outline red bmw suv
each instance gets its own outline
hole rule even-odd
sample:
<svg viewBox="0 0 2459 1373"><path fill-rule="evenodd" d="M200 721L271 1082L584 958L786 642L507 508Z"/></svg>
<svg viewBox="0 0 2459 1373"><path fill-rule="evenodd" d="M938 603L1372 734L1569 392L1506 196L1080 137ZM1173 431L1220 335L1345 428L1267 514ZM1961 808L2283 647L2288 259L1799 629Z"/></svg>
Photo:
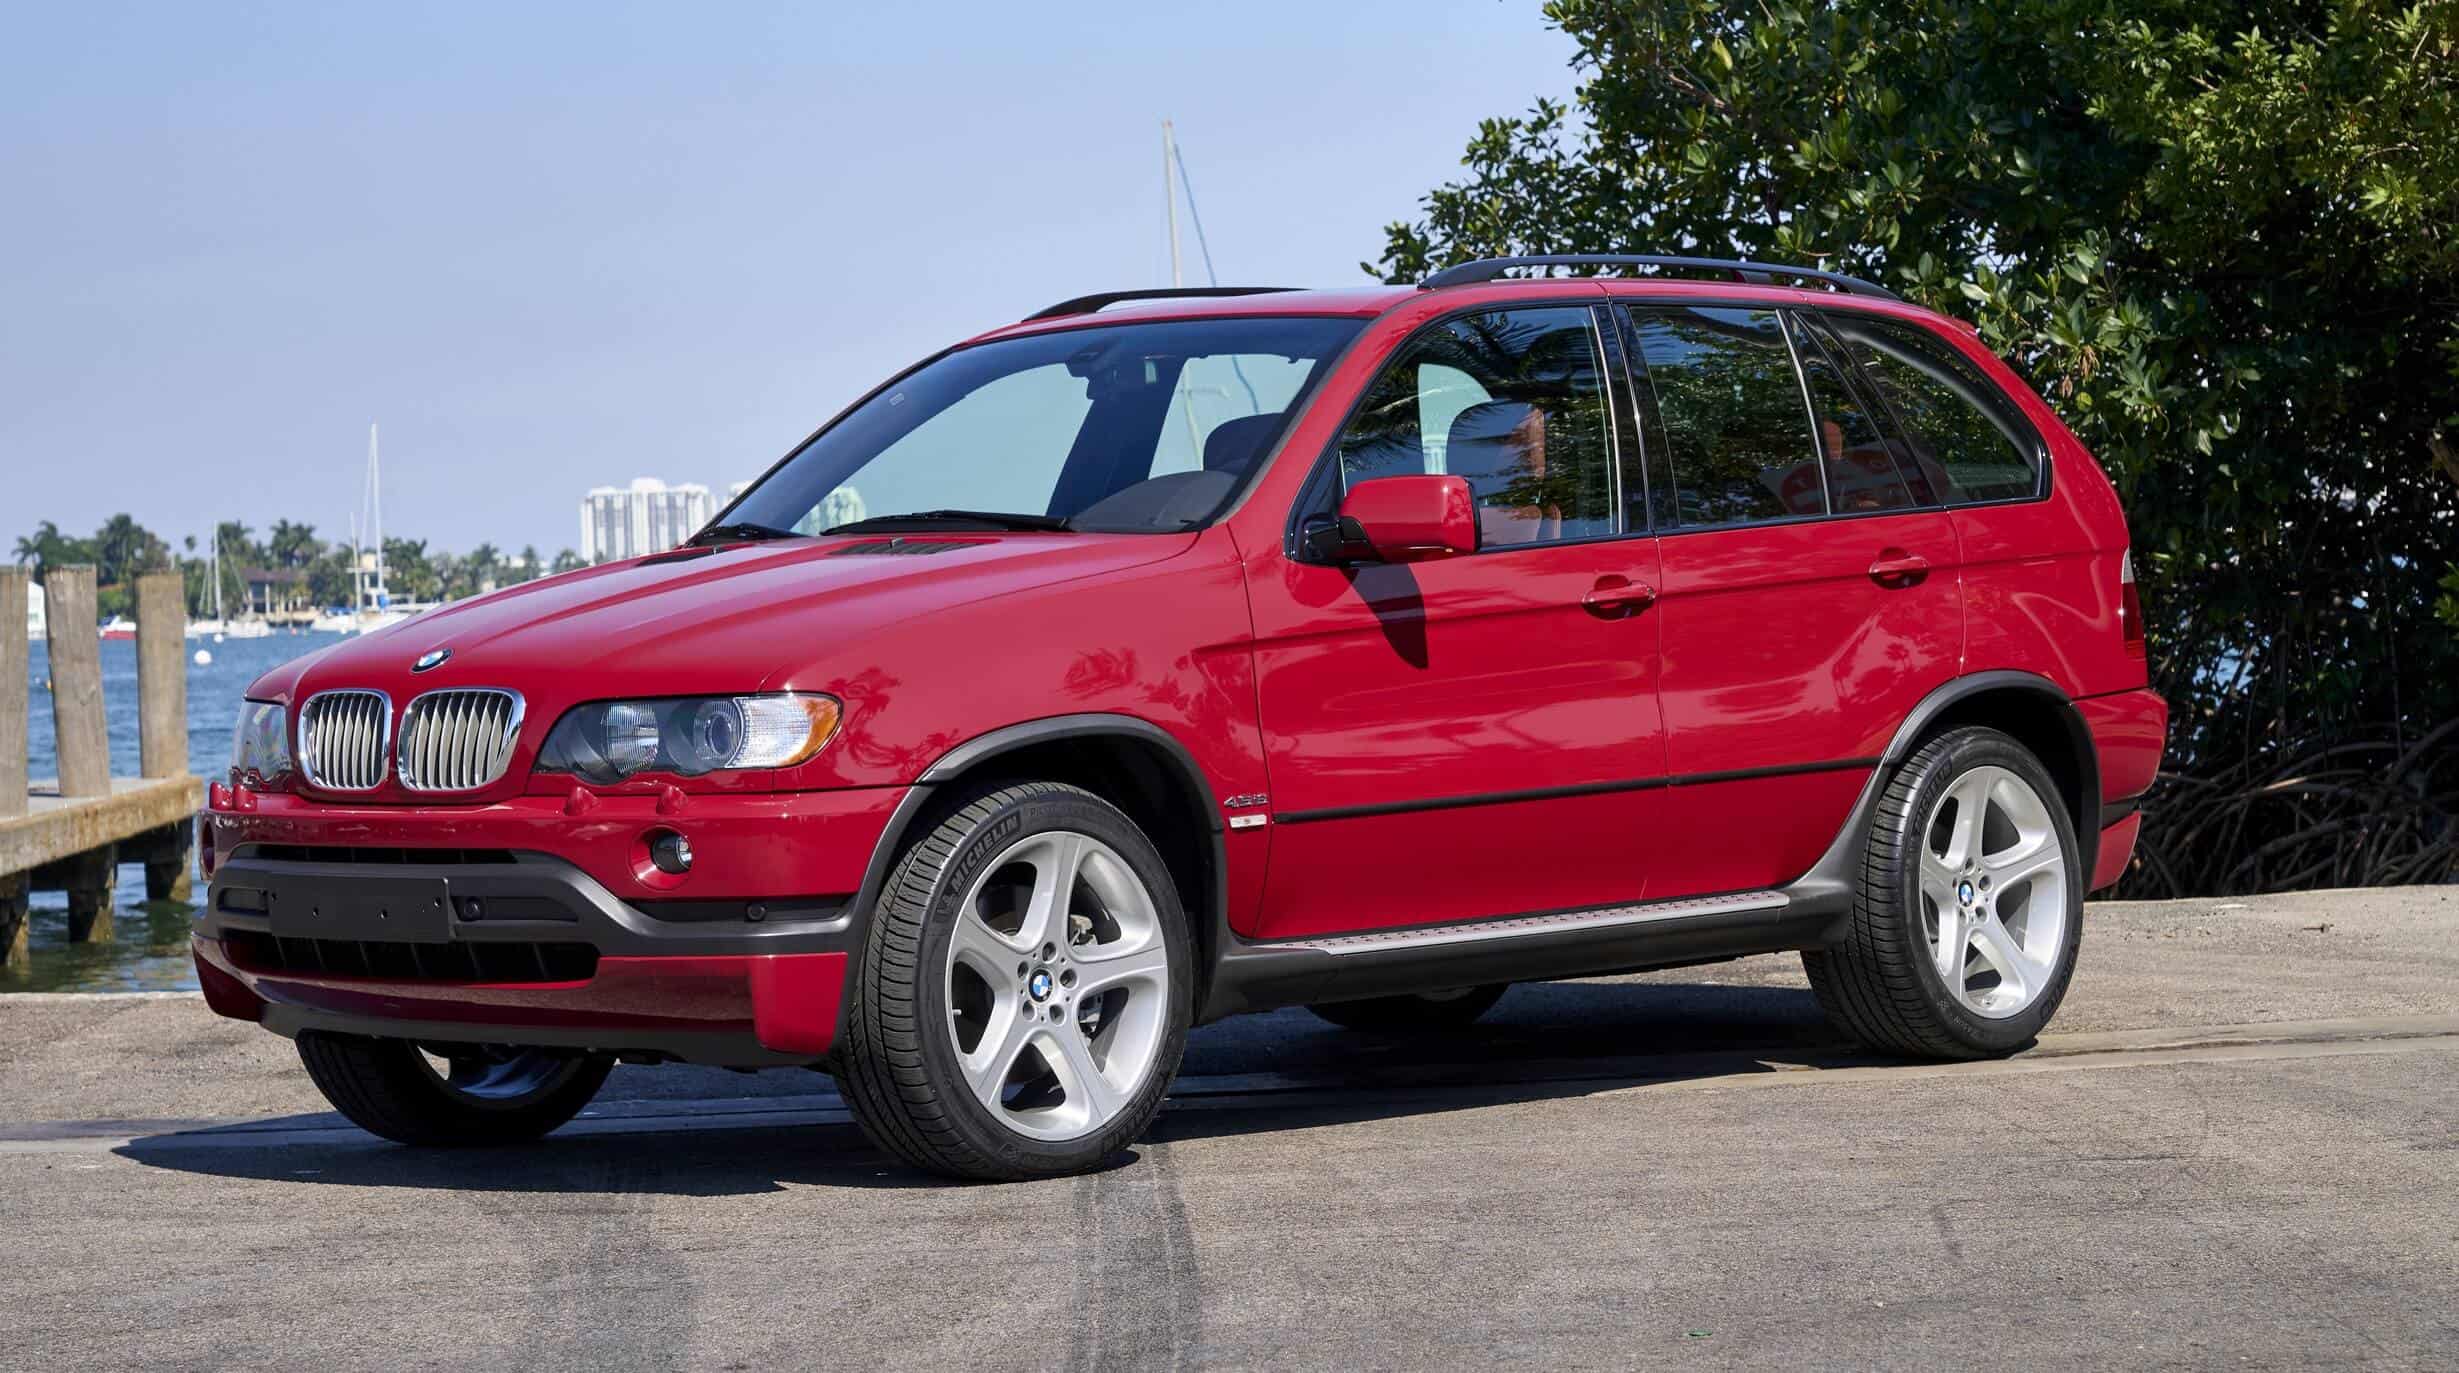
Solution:
<svg viewBox="0 0 2459 1373"><path fill-rule="evenodd" d="M2090 454L1969 329L1856 279L1766 264L1617 256L1478 261L1406 289L1125 291L1070 300L920 362L829 421L684 546L475 598L281 667L249 689L228 782L213 786L196 962L212 1007L291 1037L336 1108L380 1136L436 1146L531 1138L572 1118L618 1061L825 1068L879 1146L922 1168L982 1179L1061 1174L1111 1157L1153 1119L1192 1024L1301 1004L1344 1026L1402 1029L1469 1022L1512 984L1801 950L1819 1000L1846 1033L1882 1051L1959 1059L2025 1046L2057 1009L2075 964L2084 896L2125 869L2163 742L2119 501Z"/></svg>

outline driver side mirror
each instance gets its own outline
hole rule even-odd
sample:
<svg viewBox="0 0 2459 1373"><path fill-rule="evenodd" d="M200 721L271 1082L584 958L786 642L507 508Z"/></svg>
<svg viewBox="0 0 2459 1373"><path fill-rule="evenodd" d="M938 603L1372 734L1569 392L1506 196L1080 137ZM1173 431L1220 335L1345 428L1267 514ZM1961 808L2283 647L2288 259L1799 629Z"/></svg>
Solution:
<svg viewBox="0 0 2459 1373"><path fill-rule="evenodd" d="M1410 475L1364 480L1351 488L1342 502L1337 520L1325 531L1337 545L1328 561L1408 563L1477 552L1478 526L1471 490L1465 478L1448 475ZM1318 530L1310 527L1310 553Z"/></svg>

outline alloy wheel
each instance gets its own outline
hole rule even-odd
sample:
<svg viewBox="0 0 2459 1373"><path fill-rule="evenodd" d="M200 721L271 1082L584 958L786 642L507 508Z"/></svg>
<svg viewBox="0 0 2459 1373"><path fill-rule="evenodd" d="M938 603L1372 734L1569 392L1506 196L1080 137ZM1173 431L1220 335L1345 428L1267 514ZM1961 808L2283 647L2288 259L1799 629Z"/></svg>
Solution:
<svg viewBox="0 0 2459 1373"><path fill-rule="evenodd" d="M1935 970L1957 1002L1975 1015L1998 1020L2017 1015L2039 1000L2056 974L2069 919L2066 856L2049 806L2026 780L2006 768L1984 765L1958 775L1934 807L1924 832L1919 886L1924 928Z"/></svg>
<svg viewBox="0 0 2459 1373"><path fill-rule="evenodd" d="M1169 992L1168 948L1152 896L1123 857L1103 841L1072 831L1046 831L1017 841L992 861L960 902L944 968L948 1013L960 1071L973 1094L1004 1126L1033 1139L1061 1142L1094 1133L1127 1109L1145 1088L1165 1038Z"/></svg>

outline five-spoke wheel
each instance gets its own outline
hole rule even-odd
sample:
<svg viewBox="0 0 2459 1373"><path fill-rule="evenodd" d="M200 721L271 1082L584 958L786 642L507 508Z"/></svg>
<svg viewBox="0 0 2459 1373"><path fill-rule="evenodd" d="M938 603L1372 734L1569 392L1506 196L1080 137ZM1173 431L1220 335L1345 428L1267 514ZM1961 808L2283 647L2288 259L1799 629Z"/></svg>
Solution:
<svg viewBox="0 0 2459 1373"><path fill-rule="evenodd" d="M959 904L947 946L946 1001L960 1069L977 1099L1011 1129L1042 1141L1080 1138L1115 1120L1147 1078L1164 1040L1170 1001L1169 954L1152 897L1123 857L1098 838L1070 830L1053 830L1020 839L995 858Z"/></svg>
<svg viewBox="0 0 2459 1373"><path fill-rule="evenodd" d="M875 1143L920 1167L968 1178L1022 1178L1082 1171L1112 1158L1148 1124L1177 1065L1192 1012L1192 944L1176 883L1151 841L1122 812L1088 791L1057 783L1024 781L956 798L942 818L905 844L870 924L860 970L850 983L840 1067L848 1102Z"/></svg>
<svg viewBox="0 0 2459 1373"><path fill-rule="evenodd" d="M2067 925L2065 846L2048 804L2028 782L2003 766L1980 766L1957 776L1933 808L1921 856L1920 892L1931 951L1939 976L1960 1003L1976 1015L2000 1020L2025 1010L2047 990L2061 960Z"/></svg>
<svg viewBox="0 0 2459 1373"><path fill-rule="evenodd" d="M1994 729L1961 726L1930 740L1887 777L1872 820L1845 938L1835 946L1803 954L1814 992L1838 1027L1873 1047L1923 1056L1967 1058L2011 1053L2029 1043L2053 1015L2072 976L2081 928L2082 858L2058 788L2038 759L2014 739Z"/></svg>

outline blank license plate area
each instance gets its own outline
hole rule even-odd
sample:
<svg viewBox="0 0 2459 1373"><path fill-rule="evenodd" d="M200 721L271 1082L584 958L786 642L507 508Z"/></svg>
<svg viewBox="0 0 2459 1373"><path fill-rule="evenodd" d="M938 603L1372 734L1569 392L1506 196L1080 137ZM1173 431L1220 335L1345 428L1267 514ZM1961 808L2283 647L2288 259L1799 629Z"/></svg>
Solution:
<svg viewBox="0 0 2459 1373"><path fill-rule="evenodd" d="M298 878L281 883L269 912L271 932L278 937L444 943L450 941L450 893L448 880L438 877L353 876L345 878Z"/></svg>

